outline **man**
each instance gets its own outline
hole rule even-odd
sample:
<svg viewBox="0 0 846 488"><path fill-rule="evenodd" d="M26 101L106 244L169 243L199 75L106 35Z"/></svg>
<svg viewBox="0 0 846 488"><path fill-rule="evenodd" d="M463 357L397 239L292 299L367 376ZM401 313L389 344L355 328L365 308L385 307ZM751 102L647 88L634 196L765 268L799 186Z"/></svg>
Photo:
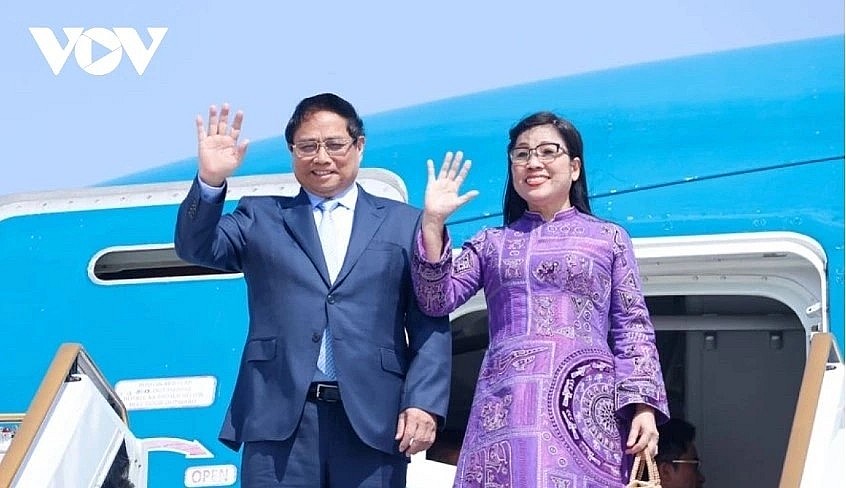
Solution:
<svg viewBox="0 0 846 488"><path fill-rule="evenodd" d="M705 479L700 470L701 466L694 440L695 434L695 426L681 419L671 419L658 427L659 435L658 454L655 459L658 466L662 488L699 488L704 485Z"/></svg>
<svg viewBox="0 0 846 488"><path fill-rule="evenodd" d="M250 324L234 392L220 435L221 441L236 450L243 444L241 479L243 487L405 487L407 456L429 448L447 411L451 356L451 338L447 319L424 316L414 300L408 260L421 211L402 203L370 195L355 183L365 145L363 124L352 105L336 95L326 93L303 99L297 106L284 132L293 160L294 174L302 188L296 197L243 197L233 213L221 216L227 179L242 162L248 142L238 142L244 115L239 111L229 126L229 107L210 107L208 128L198 116L199 172L178 213L175 242L177 254L188 262L243 273L247 284Z"/></svg>

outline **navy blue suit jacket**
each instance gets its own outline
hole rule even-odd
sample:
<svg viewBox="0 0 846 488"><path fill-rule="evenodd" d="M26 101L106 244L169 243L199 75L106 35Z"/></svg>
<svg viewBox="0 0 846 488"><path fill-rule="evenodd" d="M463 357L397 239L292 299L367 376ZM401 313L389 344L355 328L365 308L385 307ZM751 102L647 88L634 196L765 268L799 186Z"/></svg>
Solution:
<svg viewBox="0 0 846 488"><path fill-rule="evenodd" d="M200 198L200 188L196 178L178 213L175 241L177 255L188 262L244 274L248 290L249 329L233 394L219 439L236 451L242 442L287 439L296 429L316 367L321 335L329 322L333 328L335 361L343 406L356 433L366 444L388 453L398 453L394 438L399 411L414 406L436 415L441 423L447 412L451 365L451 337L447 318L429 318L417 308L410 277L410 257L421 212L407 204L370 195L360 187L347 254L335 283L330 283L309 200L303 190L295 197L243 197L232 214L222 215L223 202L209 203Z"/></svg>

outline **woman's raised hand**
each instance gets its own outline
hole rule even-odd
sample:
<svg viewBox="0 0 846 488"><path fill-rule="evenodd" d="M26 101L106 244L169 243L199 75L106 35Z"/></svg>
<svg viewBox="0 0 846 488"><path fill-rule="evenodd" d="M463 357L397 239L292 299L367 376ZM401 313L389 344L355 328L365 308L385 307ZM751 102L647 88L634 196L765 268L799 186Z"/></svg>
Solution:
<svg viewBox="0 0 846 488"><path fill-rule="evenodd" d="M431 159L427 161L428 179L425 195L424 214L428 220L443 224L450 215L459 207L478 195L478 191L472 190L459 196L459 190L471 167L471 160L465 160L462 165L463 153L459 151L454 154L450 152L446 153L439 173L435 175L434 163Z"/></svg>

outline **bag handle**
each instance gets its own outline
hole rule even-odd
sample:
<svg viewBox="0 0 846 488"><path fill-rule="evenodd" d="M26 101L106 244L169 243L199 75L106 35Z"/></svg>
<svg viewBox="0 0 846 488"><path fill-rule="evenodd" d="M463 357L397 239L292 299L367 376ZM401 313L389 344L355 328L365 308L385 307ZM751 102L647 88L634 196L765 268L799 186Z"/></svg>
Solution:
<svg viewBox="0 0 846 488"><path fill-rule="evenodd" d="M645 469L647 472L649 481L656 482L656 484L660 486L660 478L657 465L653 457L644 450L639 453L634 457L632 469L630 475L629 483L632 484L640 479Z"/></svg>

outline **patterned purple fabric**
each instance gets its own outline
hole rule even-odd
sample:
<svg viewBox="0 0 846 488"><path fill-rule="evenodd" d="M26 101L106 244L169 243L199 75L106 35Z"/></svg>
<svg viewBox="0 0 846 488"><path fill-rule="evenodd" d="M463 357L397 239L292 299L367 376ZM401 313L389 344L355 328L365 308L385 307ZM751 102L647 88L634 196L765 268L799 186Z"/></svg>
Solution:
<svg viewBox="0 0 846 488"><path fill-rule="evenodd" d="M483 230L466 243L453 261L448 237L443 258L437 263L427 262L419 236L413 275L417 300L425 313L445 316L484 287L488 309L490 344L481 367L455 481L455 487L575 488L623 486L630 461L623 452L634 404L645 403L655 408L658 424L668 419L668 406L654 339L654 332L640 287L640 281L630 239L623 228L571 209L559 212L552 221L546 223L538 213L528 212L509 227Z"/></svg>

